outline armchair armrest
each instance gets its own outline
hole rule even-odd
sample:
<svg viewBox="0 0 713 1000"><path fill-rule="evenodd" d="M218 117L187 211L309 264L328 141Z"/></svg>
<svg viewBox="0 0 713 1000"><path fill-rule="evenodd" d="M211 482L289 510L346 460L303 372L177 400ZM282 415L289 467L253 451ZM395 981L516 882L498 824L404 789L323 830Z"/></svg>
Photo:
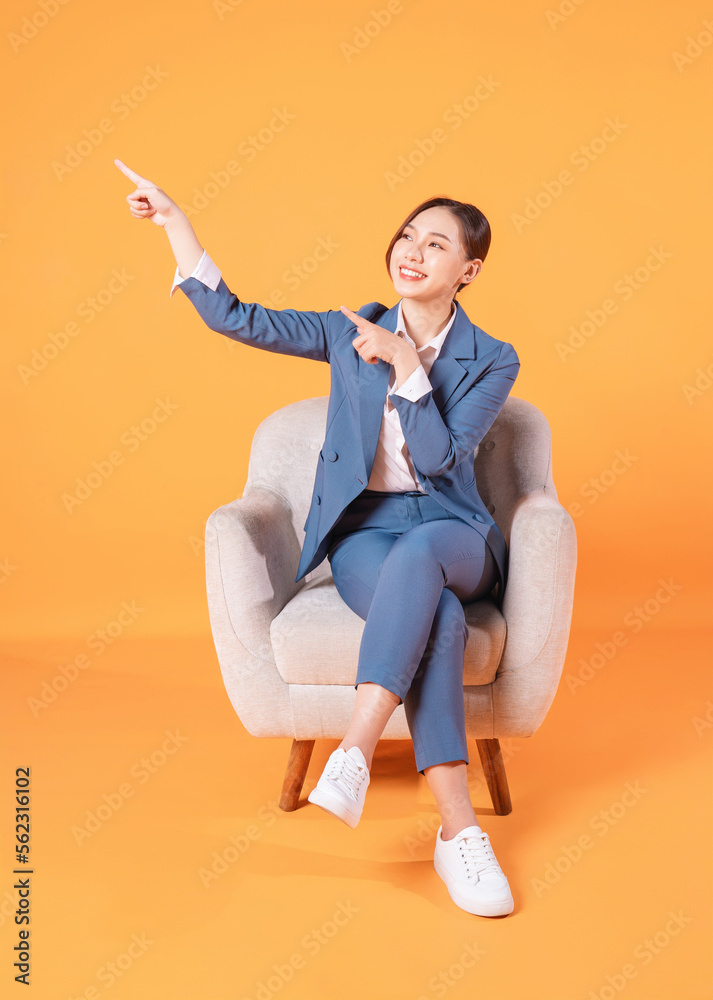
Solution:
<svg viewBox="0 0 713 1000"><path fill-rule="evenodd" d="M507 730L510 735L531 736L544 719L556 693L565 660L571 623L577 558L576 530L572 518L556 499L542 490L523 495L513 512L510 532L508 582L503 599L502 611L507 627L506 643L493 687L494 732Z"/></svg>
<svg viewBox="0 0 713 1000"><path fill-rule="evenodd" d="M270 634L270 623L303 585L293 581L301 552L293 527L291 511L283 497L265 487L257 487L243 497L219 508L209 516L206 526L206 570L209 582L223 590L229 611L230 622L237 637L250 654L274 663Z"/></svg>
<svg viewBox="0 0 713 1000"><path fill-rule="evenodd" d="M268 488L256 487L242 497L215 510L207 520L205 534L206 587L212 634L229 697L244 726L254 736L274 736L278 730L291 731L292 721L288 687L277 672L270 637L271 621L303 585L294 581L301 549L294 529L291 509L283 497Z"/></svg>

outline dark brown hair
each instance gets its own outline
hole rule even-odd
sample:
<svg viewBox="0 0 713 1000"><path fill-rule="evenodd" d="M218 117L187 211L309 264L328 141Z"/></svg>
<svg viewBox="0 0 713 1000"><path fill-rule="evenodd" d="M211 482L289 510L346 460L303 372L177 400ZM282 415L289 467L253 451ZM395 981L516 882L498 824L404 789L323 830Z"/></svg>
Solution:
<svg viewBox="0 0 713 1000"><path fill-rule="evenodd" d="M461 241L465 254L466 260L485 259L491 242L491 231L488 221L481 211L471 204L444 197L433 197L423 202L413 209L392 238L385 256L387 271L391 277L390 260L395 243L402 236L404 228L421 212L429 208L440 206L448 208L458 221ZM461 283L455 293L457 295L467 284Z"/></svg>

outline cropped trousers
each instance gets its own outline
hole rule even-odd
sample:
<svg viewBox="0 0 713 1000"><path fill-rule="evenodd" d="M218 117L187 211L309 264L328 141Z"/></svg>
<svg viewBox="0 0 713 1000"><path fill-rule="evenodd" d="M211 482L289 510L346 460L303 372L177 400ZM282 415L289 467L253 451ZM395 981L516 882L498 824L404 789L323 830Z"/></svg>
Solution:
<svg viewBox="0 0 713 1000"><path fill-rule="evenodd" d="M354 499L333 528L327 554L336 588L347 605L365 621L360 647L355 687L364 682L375 682L397 695L403 704L419 772L432 765L453 761L469 762L466 737L463 680L464 654L469 633L462 604L486 597L497 581L496 562L484 537L464 520L446 510L438 501L423 492L386 492L365 490Z"/></svg>

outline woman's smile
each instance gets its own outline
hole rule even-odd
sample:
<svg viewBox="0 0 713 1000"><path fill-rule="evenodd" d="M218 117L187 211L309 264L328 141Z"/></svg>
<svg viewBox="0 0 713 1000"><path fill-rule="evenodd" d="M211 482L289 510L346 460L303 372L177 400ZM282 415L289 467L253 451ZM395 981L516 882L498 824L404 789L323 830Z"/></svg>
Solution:
<svg viewBox="0 0 713 1000"><path fill-rule="evenodd" d="M414 281L419 281L426 277L426 275L411 268L400 266L399 271L400 276L405 280Z"/></svg>

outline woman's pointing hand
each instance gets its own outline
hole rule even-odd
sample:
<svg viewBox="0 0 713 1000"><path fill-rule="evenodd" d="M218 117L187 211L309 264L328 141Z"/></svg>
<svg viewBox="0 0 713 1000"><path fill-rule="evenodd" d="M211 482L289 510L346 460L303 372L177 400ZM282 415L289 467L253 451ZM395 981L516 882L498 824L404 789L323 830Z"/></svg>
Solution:
<svg viewBox="0 0 713 1000"><path fill-rule="evenodd" d="M136 190L127 196L127 201L134 217L140 219L149 218L156 225L164 227L183 213L179 207L165 192L150 181L131 169L119 159L114 159L115 164L136 186Z"/></svg>
<svg viewBox="0 0 713 1000"><path fill-rule="evenodd" d="M345 306L340 306L341 311L356 325L359 335L351 342L357 352L369 364L377 364L380 359L392 365L396 362L397 357L402 356L405 349L409 349L410 345L398 335L363 318Z"/></svg>

